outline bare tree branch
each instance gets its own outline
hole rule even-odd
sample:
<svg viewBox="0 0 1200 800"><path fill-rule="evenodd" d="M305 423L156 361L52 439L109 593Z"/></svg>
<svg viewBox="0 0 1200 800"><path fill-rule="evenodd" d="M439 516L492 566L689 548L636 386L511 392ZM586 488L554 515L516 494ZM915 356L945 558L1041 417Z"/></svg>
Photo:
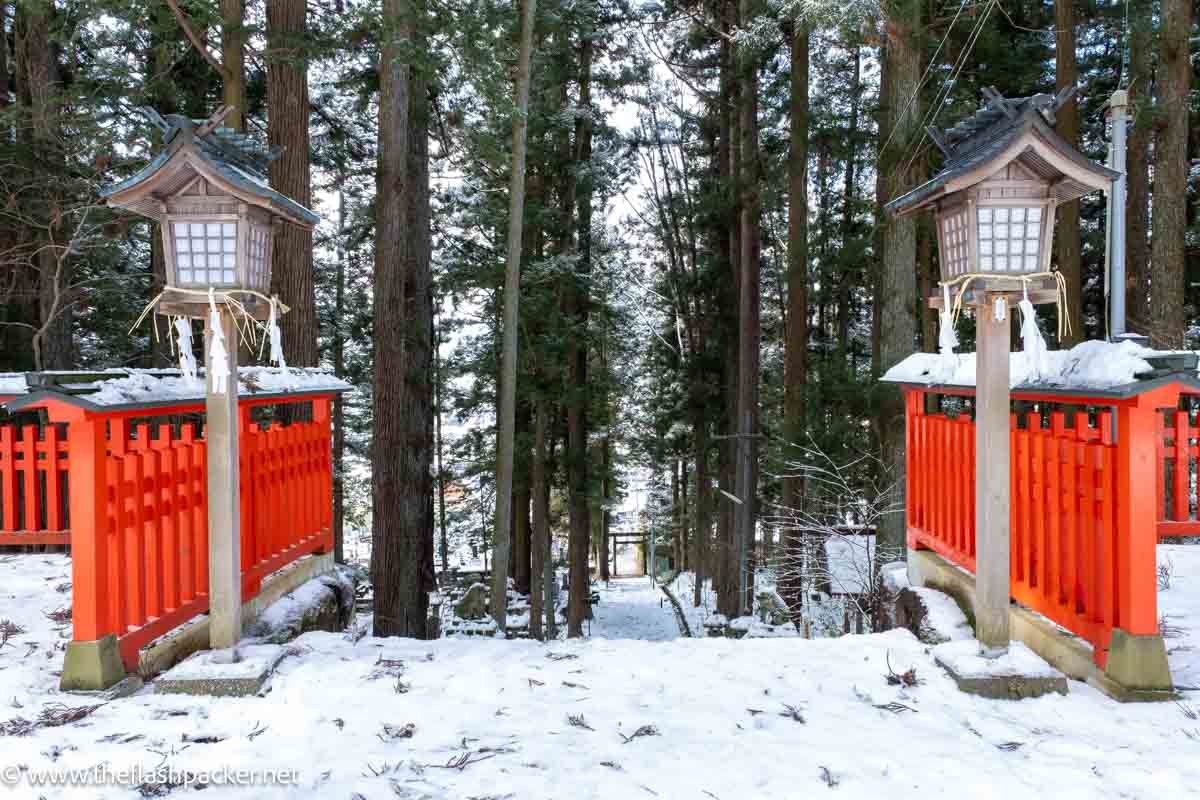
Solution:
<svg viewBox="0 0 1200 800"><path fill-rule="evenodd" d="M230 80L229 72L215 55L208 49L176 0L165 0L170 8L183 31L194 47L224 80Z"/></svg>

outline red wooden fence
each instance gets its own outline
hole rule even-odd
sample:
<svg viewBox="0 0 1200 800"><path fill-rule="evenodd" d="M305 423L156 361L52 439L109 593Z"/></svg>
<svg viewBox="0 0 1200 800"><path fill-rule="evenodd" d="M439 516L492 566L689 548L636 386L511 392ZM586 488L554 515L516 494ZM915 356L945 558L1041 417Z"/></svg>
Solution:
<svg viewBox="0 0 1200 800"><path fill-rule="evenodd" d="M67 441L63 427L59 425L0 425L0 545L65 545L69 543L66 508Z"/></svg>
<svg viewBox="0 0 1200 800"><path fill-rule="evenodd" d="M1198 431L1186 411L1176 411L1180 390L1166 387L1121 400L1080 398L1070 402L1080 410L1068 415L1060 410L1011 416L1011 573L1012 597L1092 643L1097 663L1104 668L1113 628L1135 634L1157 633L1155 545L1160 533L1200 533L1194 499ZM926 409L928 391L907 387L907 526L909 547L932 550L971 572L975 572L975 429L968 413L953 417ZM1064 399L1014 393L1014 400L1062 403ZM1170 518L1164 500L1167 484L1171 489ZM947 393L970 396L971 391L955 390Z"/></svg>
<svg viewBox="0 0 1200 800"><path fill-rule="evenodd" d="M0 427L0 472L5 528L40 520L49 533L18 533L0 542L33 543L55 534L67 539L59 507L28 488L44 484L47 499L62 496L65 458L71 526L74 639L85 642L116 634L127 670L136 670L140 648L208 609L206 455L201 422L202 402L147 409L138 407L96 410L50 398L28 407L44 408L51 422L38 440L36 426ZM332 550L331 393L288 397L246 398L240 401L241 544L243 601L257 595L266 576L304 555ZM291 424L254 421L256 409L288 404ZM42 483L30 483L35 467ZM9 485L25 488L9 495ZM10 520L9 509L23 510ZM150 413L159 423L145 422Z"/></svg>
<svg viewBox="0 0 1200 800"><path fill-rule="evenodd" d="M1158 536L1200 536L1200 517L1197 506L1198 467L1200 456L1200 427L1196 423L1195 413L1188 410L1171 410L1158 416L1156 440L1160 465L1157 475L1157 493L1160 518L1158 529Z"/></svg>

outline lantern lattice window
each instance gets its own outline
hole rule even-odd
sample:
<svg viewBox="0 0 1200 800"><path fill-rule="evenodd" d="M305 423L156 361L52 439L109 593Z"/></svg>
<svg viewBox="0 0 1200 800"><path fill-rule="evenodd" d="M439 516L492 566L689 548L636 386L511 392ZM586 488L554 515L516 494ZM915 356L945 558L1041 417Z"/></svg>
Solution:
<svg viewBox="0 0 1200 800"><path fill-rule="evenodd" d="M966 273L969 267L969 234L967 216L964 210L959 212L946 214L941 217L942 239L941 243L942 259L949 273L955 276Z"/></svg>
<svg viewBox="0 0 1200 800"><path fill-rule="evenodd" d="M249 254L250 278L251 286L260 291L265 291L269 289L268 261L269 257L268 248L269 237L267 227L260 225L252 225L250 229Z"/></svg>
<svg viewBox="0 0 1200 800"><path fill-rule="evenodd" d="M236 223L173 222L172 227L175 245L174 250L180 285L198 285L231 286L237 282L236 269Z"/></svg>
<svg viewBox="0 0 1200 800"><path fill-rule="evenodd" d="M979 271L984 272L1035 272L1039 269L1042 214L1041 207L981 207L978 212Z"/></svg>

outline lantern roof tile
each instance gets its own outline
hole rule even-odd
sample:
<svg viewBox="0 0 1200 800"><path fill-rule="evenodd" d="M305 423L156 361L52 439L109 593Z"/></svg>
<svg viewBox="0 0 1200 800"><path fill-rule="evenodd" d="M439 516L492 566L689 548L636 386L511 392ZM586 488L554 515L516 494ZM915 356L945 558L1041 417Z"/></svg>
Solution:
<svg viewBox="0 0 1200 800"><path fill-rule="evenodd" d="M180 115L161 116L153 109L141 108L143 115L163 133L164 149L139 171L122 181L102 188L99 192L100 198L107 198L129 190L148 180L166 166L176 155L185 150L196 155L221 178L237 189L262 199L296 221L315 226L320 216L293 199L270 187L266 173L267 165L281 153L277 148L266 150L251 136L228 128L213 126L203 121L192 120Z"/></svg>
<svg viewBox="0 0 1200 800"><path fill-rule="evenodd" d="M1060 137L1053 129L1054 113L1070 95L1065 93L1058 95L1041 94L1018 98L1005 98L993 89L985 91L988 102L973 115L942 132L930 131L930 135L946 155L942 170L928 181L884 205L886 212L904 214L919 210L950 191L949 186L955 179L971 174L993 160L1001 157L1023 136L1030 134L1057 154L1100 179L1110 181L1120 177L1118 173L1089 159Z"/></svg>

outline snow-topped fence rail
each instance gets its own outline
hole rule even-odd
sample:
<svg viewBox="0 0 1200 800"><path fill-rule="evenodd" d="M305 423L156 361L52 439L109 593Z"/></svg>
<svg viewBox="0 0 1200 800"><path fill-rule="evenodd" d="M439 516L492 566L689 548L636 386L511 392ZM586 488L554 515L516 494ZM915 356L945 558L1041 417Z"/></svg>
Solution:
<svg viewBox="0 0 1200 800"><path fill-rule="evenodd" d="M184 387L182 378L137 373L84 388L38 390L8 398L5 409L24 423L0 422L0 544L69 543L72 550L73 640L93 641L115 634L126 669L136 671L142 647L208 609L207 480L203 388ZM239 417L241 510L241 565L243 601L258 595L263 578L302 556L332 550L331 405L347 385L324 374L291 370L286 381L274 370L242 370L240 377Z"/></svg>
<svg viewBox="0 0 1200 800"><path fill-rule="evenodd" d="M1010 572L1013 598L1093 644L1095 664L1105 669L1114 628L1135 635L1158 635L1155 547L1160 536L1200 535L1196 494L1200 398L1200 384L1191 370L1103 387L1017 385L1012 389L1011 440ZM884 379L901 384L906 400L906 522L909 548L931 550L970 572L975 572L975 471L974 387L925 383L901 373Z"/></svg>

